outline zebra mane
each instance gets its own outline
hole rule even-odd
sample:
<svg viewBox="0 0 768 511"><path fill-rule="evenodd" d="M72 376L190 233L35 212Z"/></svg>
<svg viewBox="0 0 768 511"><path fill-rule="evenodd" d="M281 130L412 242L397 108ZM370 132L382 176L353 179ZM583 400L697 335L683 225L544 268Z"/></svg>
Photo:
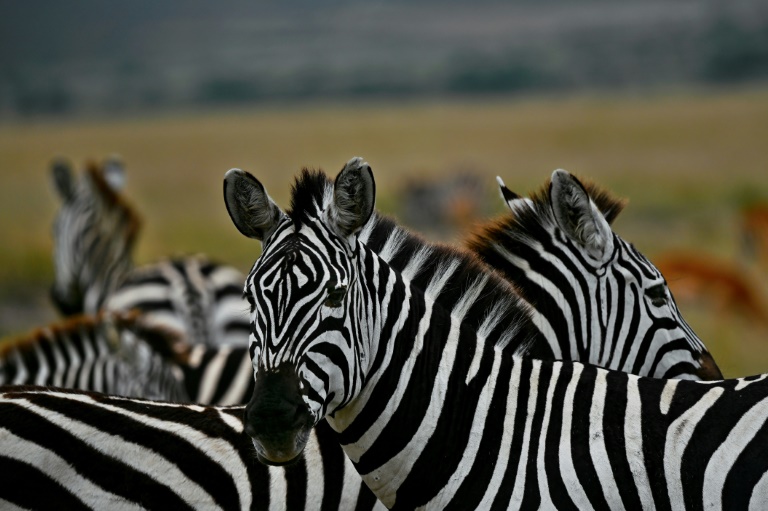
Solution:
<svg viewBox="0 0 768 511"><path fill-rule="evenodd" d="M511 240L539 240L546 239L550 228L556 225L556 220L550 202L550 189L551 180L547 180L541 188L530 195L530 200L526 200L527 207L517 207L507 211L504 215L488 222L475 225L466 236L464 245L477 254L494 252L494 245L507 243ZM628 200L619 198L590 180L578 177L591 199L602 213L608 223L611 224L627 204Z"/></svg>
<svg viewBox="0 0 768 511"><path fill-rule="evenodd" d="M528 354L540 335L530 319L530 306L523 300L515 287L469 251L439 243L432 243L398 225L395 221L375 211L358 236L358 240L384 260L407 281L455 314L463 314L463 324L470 326L482 337L493 340L497 348L514 350L519 354ZM333 184L324 172L304 169L298 177L292 191L291 211L287 213L295 223L321 217L321 213L333 200Z"/></svg>
<svg viewBox="0 0 768 511"><path fill-rule="evenodd" d="M116 353L120 351L120 333L128 329L167 360L179 364L186 363L189 350L181 334L165 326L146 324L139 311L133 311L104 311L94 315L76 315L43 327L38 327L29 332L0 340L0 361L13 352L24 354L32 352L44 345L55 345L70 337L84 335L89 336L94 335L102 328L111 351Z"/></svg>
<svg viewBox="0 0 768 511"><path fill-rule="evenodd" d="M319 217L322 211L329 205L333 195L333 184L323 171L303 168L293 184L291 191L291 209L286 213L298 227L310 219Z"/></svg>
<svg viewBox="0 0 768 511"><path fill-rule="evenodd" d="M137 237L142 225L142 221L141 217L135 208L119 193L108 183L104 174L102 166L92 160L87 162L85 172L87 177L93 185L97 195L106 209L118 211L127 219L127 236L129 243L133 244Z"/></svg>

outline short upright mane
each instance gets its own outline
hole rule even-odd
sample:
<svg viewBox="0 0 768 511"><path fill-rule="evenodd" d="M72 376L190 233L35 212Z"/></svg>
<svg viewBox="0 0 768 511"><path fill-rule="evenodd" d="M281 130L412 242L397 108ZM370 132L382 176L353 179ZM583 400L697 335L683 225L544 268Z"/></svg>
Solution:
<svg viewBox="0 0 768 511"><path fill-rule="evenodd" d="M481 335L494 342L498 348L507 348L520 354L535 353L532 349L540 335L529 319L529 305L522 300L514 287L469 251L429 242L399 226L391 219L374 212L360 234L359 240L419 289L428 291L430 284L444 278L445 282L438 294L430 297L450 311L459 303L465 313L463 323L472 327ZM323 172L304 169L298 177L292 191L291 210L288 214L294 223L300 223L319 216L320 211L330 205L333 200L333 184Z"/></svg>
<svg viewBox="0 0 768 511"><path fill-rule="evenodd" d="M548 180L540 189L532 193L530 197L529 207L520 207L506 213L501 217L486 223L476 225L468 235L465 245L475 253L485 253L493 250L493 245L507 240L511 237L520 239L525 238L541 239L541 229L557 225L550 201L551 180ZM615 196L590 180L578 177L589 196L603 215L610 225L627 204L627 200Z"/></svg>
<svg viewBox="0 0 768 511"><path fill-rule="evenodd" d="M333 196L333 185L325 173L321 171L312 169L304 168L296 179L291 191L291 208L288 212L289 217L299 226L311 218L317 218L320 212L328 206Z"/></svg>

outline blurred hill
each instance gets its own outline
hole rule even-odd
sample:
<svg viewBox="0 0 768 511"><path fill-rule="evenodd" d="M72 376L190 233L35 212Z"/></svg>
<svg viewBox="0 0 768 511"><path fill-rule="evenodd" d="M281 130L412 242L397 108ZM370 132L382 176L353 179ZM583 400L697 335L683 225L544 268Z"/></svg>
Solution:
<svg viewBox="0 0 768 511"><path fill-rule="evenodd" d="M78 0L73 2L0 0L0 114L4 119L44 115L99 115L312 99L448 96L477 94L619 89L748 82L768 79L768 3L763 0L716 1L678 0L481 1L471 2L424 0L398 1L254 2L238 0L229 2L152 0Z"/></svg>

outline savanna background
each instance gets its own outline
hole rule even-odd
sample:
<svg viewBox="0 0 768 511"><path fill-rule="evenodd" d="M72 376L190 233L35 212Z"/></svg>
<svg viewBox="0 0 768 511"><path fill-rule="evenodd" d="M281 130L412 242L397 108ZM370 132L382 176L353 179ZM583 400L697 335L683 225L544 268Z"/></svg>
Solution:
<svg viewBox="0 0 768 511"><path fill-rule="evenodd" d="M247 271L259 252L259 243L241 237L226 215L221 190L223 173L236 166L254 173L285 207L292 177L303 165L335 173L352 155L365 157L376 176L379 208L431 237L458 242L474 222L503 212L493 177L500 175L511 189L524 193L540 187L556 167L593 179L631 202L613 227L656 263L681 253L683 260L704 260L715 273L698 280L689 275L666 275L686 318L707 345L728 377L768 371L768 226L751 232L743 228L745 213L768 203L768 4L762 1L619 0L479 2L395 1L264 2L78 1L0 2L0 336L21 332L57 318L46 297L53 276L51 226L59 202L51 186L49 163L54 156L66 156L80 169L86 161L117 153L124 159L128 179L125 192L145 221L135 260L140 264L169 255L202 252ZM750 292L752 305L741 303Z"/></svg>

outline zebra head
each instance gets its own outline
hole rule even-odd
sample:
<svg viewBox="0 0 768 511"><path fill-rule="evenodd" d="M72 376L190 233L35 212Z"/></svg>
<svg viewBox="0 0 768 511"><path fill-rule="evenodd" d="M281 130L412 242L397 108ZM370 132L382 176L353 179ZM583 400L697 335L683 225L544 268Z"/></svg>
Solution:
<svg viewBox="0 0 768 511"><path fill-rule="evenodd" d="M270 464L288 463L301 453L312 427L321 419L347 404L362 386L361 350L365 341L356 309L362 307L359 273L359 248L356 236L374 212L375 185L370 166L358 157L347 162L331 186L323 173L304 170L293 189L292 211L285 213L273 202L260 182L249 174L238 169L228 170L224 182L224 194L227 210L238 230L246 236L263 241L263 251L246 280L244 293L251 306L251 330L249 345L255 378L255 389L245 411L246 431L251 437L259 459Z"/></svg>
<svg viewBox="0 0 768 511"><path fill-rule="evenodd" d="M63 202L53 224L55 280L51 290L51 298L62 313L68 315L83 312L97 312L105 297L132 266L131 254L140 225L139 217L123 201L118 193L123 186L124 174L122 163L115 157L110 157L100 166L94 163L89 163L83 176L76 181L69 163L60 159L54 161L51 167L55 189Z"/></svg>
<svg viewBox="0 0 768 511"><path fill-rule="evenodd" d="M550 184L529 199L515 194L499 179L501 195L513 214L475 232L469 244L480 257L516 284L526 299L533 304L537 312L536 322L552 348L554 357L581 361L645 376L712 380L722 378L719 369L701 341L681 316L664 278L654 265L632 245L612 231L610 224L621 211L625 203L592 184L584 184L568 172L557 169L552 175Z"/></svg>

